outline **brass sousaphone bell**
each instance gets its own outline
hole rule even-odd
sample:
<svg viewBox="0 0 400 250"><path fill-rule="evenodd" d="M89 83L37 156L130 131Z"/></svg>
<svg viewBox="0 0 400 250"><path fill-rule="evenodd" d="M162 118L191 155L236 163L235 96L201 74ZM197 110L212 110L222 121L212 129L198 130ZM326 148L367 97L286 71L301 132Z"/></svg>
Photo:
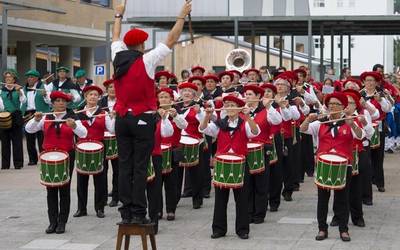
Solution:
<svg viewBox="0 0 400 250"><path fill-rule="evenodd" d="M240 72L242 72L245 70L250 68L251 64L251 55L246 50L242 49L234 49L227 54L225 61L226 66L226 70L236 70Z"/></svg>

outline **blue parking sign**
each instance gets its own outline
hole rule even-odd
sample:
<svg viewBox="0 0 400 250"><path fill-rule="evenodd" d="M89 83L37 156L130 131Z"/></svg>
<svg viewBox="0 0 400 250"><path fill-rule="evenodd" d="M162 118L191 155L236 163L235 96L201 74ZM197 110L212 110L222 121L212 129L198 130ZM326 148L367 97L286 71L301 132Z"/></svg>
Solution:
<svg viewBox="0 0 400 250"><path fill-rule="evenodd" d="M105 74L105 66L95 66L95 75L102 76L106 75Z"/></svg>

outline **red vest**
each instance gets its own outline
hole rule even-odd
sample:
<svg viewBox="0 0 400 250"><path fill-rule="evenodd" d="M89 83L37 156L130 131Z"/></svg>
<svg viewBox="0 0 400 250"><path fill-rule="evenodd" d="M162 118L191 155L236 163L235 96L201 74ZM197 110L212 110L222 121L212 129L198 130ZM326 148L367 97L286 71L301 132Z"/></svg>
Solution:
<svg viewBox="0 0 400 250"><path fill-rule="evenodd" d="M68 152L74 149L74 136L73 129L69 127L64 123L63 122L60 126L60 133L58 134L56 133L56 129L53 125L54 122L49 121L44 123L44 132L43 130L44 135L43 148L45 150L59 149Z"/></svg>
<svg viewBox="0 0 400 250"><path fill-rule="evenodd" d="M380 104L380 103L373 98L370 100L371 104L373 104L378 110L380 115L378 119L377 120L381 121L385 119L386 115L385 111L384 113Z"/></svg>
<svg viewBox="0 0 400 250"><path fill-rule="evenodd" d="M270 138L270 134L271 126L268 121L267 118L268 116L267 111L265 108L263 109L255 115L254 120L256 122L260 129L260 134L256 137L251 139L251 141L257 141L262 142L267 144L271 144L272 143L272 139Z"/></svg>
<svg viewBox="0 0 400 250"><path fill-rule="evenodd" d="M353 150L357 149L358 153L359 152L363 151L364 147L363 146L363 140L358 140L360 139L353 138ZM361 128L363 128L363 125L361 123L358 119L354 119L354 122ZM363 111L359 113L361 114L364 113L364 109Z"/></svg>
<svg viewBox="0 0 400 250"><path fill-rule="evenodd" d="M143 57L139 57L131 66L127 73L119 78L115 80L116 103L114 107L119 116L124 116L128 111L128 109L132 109L132 112L135 116L141 114L146 111L155 111L157 108L156 102L157 102L155 90L154 80L149 77L146 71L145 66L143 61Z"/></svg>
<svg viewBox="0 0 400 250"><path fill-rule="evenodd" d="M87 132L87 137L83 139L86 140L93 140L101 142L104 140L104 133L106 129L105 122L105 116L95 117L93 124L92 122L92 125L89 125L89 120L81 120L82 124L86 127L88 134ZM105 114L105 112L101 112L100 114Z"/></svg>
<svg viewBox="0 0 400 250"><path fill-rule="evenodd" d="M173 148L178 147L179 145L180 140L181 136L181 129L179 129L175 123L174 123L172 118L170 116L169 119L171 122L174 129L173 135L169 137L163 138L161 139L162 143L171 144Z"/></svg>
<svg viewBox="0 0 400 250"><path fill-rule="evenodd" d="M350 163L353 157L352 153L353 147L352 143L348 143L353 141L353 137L350 125L344 124L338 128L338 135L335 137L332 136L329 125L325 124L321 124L318 135L319 142L317 152L317 154L322 153L327 153L334 149L338 153L348 158Z"/></svg>
<svg viewBox="0 0 400 250"><path fill-rule="evenodd" d="M196 117L196 113L197 114L194 108L190 108L188 113L185 118L188 123L188 125L186 129L185 130L189 136L199 139L203 138L203 134L199 132L198 128L200 124Z"/></svg>
<svg viewBox="0 0 400 250"><path fill-rule="evenodd" d="M152 153L152 155L161 155L161 139L162 141L161 134L161 120L159 120L156 125L156 128L154 138L154 145Z"/></svg>
<svg viewBox="0 0 400 250"><path fill-rule="evenodd" d="M220 154L227 153L231 148L235 154L246 156L247 154L247 145L248 139L246 134L245 125L245 121L243 121L238 129L231 135L229 131L224 131L220 129L217 138L217 150L216 154Z"/></svg>

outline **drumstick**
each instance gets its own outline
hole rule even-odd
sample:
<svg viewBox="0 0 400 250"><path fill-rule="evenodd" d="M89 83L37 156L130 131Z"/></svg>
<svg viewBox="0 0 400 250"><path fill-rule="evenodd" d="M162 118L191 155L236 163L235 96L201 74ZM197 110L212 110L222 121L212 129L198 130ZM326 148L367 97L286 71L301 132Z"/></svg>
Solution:
<svg viewBox="0 0 400 250"><path fill-rule="evenodd" d="M335 114L343 113L345 111L336 111L334 112L330 112L323 114L318 115L318 119L325 118L323 117L329 116Z"/></svg>
<svg viewBox="0 0 400 250"><path fill-rule="evenodd" d="M194 45L194 39L192 25L191 13L189 13L188 15L189 31L192 45L193 43ZM185 1L188 2L188 0Z"/></svg>
<svg viewBox="0 0 400 250"><path fill-rule="evenodd" d="M320 122L320 124L324 124L329 123L336 122L344 120L354 119L365 115L358 115L356 116L347 117L336 119L330 120L322 122Z"/></svg>
<svg viewBox="0 0 400 250"><path fill-rule="evenodd" d="M53 73L51 74L45 78L43 79L42 80L42 81L46 81L55 74Z"/></svg>
<svg viewBox="0 0 400 250"><path fill-rule="evenodd" d="M65 122L69 119L60 119L58 120L44 120L44 122ZM108 115L106 114L100 114L92 116L92 118L102 117ZM79 118L78 120L74 120L76 121L80 121Z"/></svg>
<svg viewBox="0 0 400 250"><path fill-rule="evenodd" d="M225 107L227 108L214 109L214 111L230 110L241 110L245 107Z"/></svg>

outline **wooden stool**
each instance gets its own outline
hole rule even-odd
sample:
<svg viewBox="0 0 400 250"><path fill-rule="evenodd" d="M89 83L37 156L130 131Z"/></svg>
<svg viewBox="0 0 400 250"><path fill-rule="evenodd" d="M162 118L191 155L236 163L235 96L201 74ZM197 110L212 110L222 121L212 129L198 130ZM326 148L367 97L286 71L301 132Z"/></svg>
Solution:
<svg viewBox="0 0 400 250"><path fill-rule="evenodd" d="M116 250L120 250L121 248L123 237L125 234L125 250L129 250L130 236L133 235L140 235L142 240L142 244L143 250L147 250L147 236L148 234L150 239L152 250L156 250L155 232L154 228L155 224L153 223L151 224L122 224L117 226L119 226L118 231L118 235L117 239Z"/></svg>

